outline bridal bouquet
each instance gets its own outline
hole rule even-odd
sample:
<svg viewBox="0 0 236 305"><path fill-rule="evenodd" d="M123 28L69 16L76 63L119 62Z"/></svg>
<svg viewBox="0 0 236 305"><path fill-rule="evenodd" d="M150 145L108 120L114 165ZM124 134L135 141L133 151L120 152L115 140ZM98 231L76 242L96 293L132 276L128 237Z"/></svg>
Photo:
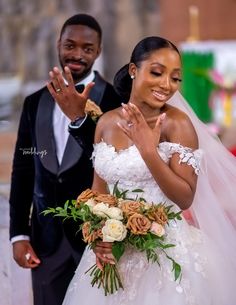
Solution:
<svg viewBox="0 0 236 305"><path fill-rule="evenodd" d="M114 293L120 288L124 289L120 275L117 267L119 260L124 253L127 246L131 246L138 251L145 252L148 261L152 263L157 263L160 267L159 257L160 253L164 253L167 259L172 262L172 269L175 281L181 277L181 266L172 258L167 253L165 249L176 246L166 242L166 233L165 229L170 220L181 220L180 212L176 213L171 210L172 206L166 206L162 203L156 204L147 203L143 198L136 196L136 200L126 198L127 191L120 192L116 184L114 188L113 195L109 194L101 194L95 191L88 189L81 193L75 201L67 201L63 207L49 208L44 211L44 216L51 213L65 219L71 218L75 221L83 221L80 227L85 242L89 244L91 248L95 247L97 241L112 242L112 252L117 264L104 264L102 270L98 268L96 264L92 266L87 272L92 278L91 284L99 287L103 287L105 295ZM131 192L143 192L138 189Z"/></svg>

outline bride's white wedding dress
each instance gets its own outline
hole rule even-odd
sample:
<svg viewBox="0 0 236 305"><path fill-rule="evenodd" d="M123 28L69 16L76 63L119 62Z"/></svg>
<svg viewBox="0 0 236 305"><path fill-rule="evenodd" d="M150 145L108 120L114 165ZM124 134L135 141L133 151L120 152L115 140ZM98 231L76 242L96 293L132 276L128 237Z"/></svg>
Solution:
<svg viewBox="0 0 236 305"><path fill-rule="evenodd" d="M171 262L164 256L160 256L161 269L157 264L148 263L144 253L138 253L132 250L127 251L119 261L119 269L124 285L124 290L120 289L115 295L105 296L102 288L92 287L90 283L91 279L89 275L84 273L95 263L95 255L91 250L86 249L68 289L63 305L152 305L236 305L236 295L232 279L235 277L230 263L218 247L204 234L198 229L190 225L184 220L176 222L172 221L167 229L167 235L170 242L177 246L167 250L168 254L182 266L182 277L181 281L174 282ZM131 190L139 188L145 192L141 195L149 202L173 204L175 211L179 210L178 206L171 202L162 192L154 180L135 146L116 152L114 147L102 142L95 145L93 156L96 171L108 184L112 191L115 182L119 181L119 190ZM195 151L174 143L164 142L159 144L158 151L163 161L168 162L174 153L179 153L180 162L186 163L194 168L196 175L201 169L201 160L205 155L200 149ZM137 196L129 192L128 196Z"/></svg>

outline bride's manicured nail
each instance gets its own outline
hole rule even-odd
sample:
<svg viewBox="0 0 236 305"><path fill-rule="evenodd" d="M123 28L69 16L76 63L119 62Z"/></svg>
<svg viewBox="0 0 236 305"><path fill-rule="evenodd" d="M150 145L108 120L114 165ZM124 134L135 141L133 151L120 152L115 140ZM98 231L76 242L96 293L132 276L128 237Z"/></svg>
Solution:
<svg viewBox="0 0 236 305"><path fill-rule="evenodd" d="M163 120L166 118L166 113L162 113L160 117L162 121Z"/></svg>

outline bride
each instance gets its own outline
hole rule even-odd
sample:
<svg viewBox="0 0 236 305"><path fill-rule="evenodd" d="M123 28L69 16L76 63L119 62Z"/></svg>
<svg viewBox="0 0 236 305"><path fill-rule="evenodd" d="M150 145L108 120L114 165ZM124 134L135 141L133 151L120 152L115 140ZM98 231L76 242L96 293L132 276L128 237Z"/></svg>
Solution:
<svg viewBox="0 0 236 305"><path fill-rule="evenodd" d="M99 243L94 250L86 249L67 291L63 305L126 305L234 305L236 298L236 291L234 283L236 271L236 262L235 258L236 248L235 220L236 210L234 187L236 183L236 163L234 159L219 142L210 135L203 124L198 120L178 91L181 80L181 61L178 49L168 40L158 37L147 37L138 43L132 53L130 63L119 70L115 77L114 86L128 104L105 114L100 118L96 129L93 159L95 171L93 189L106 194L119 180L119 188L124 190L143 189L143 196L148 202L173 204L177 210L188 210L191 216L191 224L184 219L178 223L172 222L167 230L171 240L177 247L168 249L168 253L182 266L182 279L174 282L171 263L163 257L161 261L161 268L155 264L148 263L143 253L138 253L133 250L127 251L117 264L124 283L124 290L120 289L115 295L104 296L103 288L91 287L91 277L84 272L95 262L102 268L102 262L113 263L114 259L111 250L111 243Z"/></svg>

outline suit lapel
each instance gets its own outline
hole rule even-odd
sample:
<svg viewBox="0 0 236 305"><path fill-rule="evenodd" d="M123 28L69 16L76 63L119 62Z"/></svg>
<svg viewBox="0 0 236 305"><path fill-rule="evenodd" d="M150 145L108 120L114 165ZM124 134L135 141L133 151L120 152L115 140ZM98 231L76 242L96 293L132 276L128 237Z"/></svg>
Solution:
<svg viewBox="0 0 236 305"><path fill-rule="evenodd" d="M106 88L106 83L98 73L98 72L95 71L95 78L94 80L95 84L93 88L92 88L90 92L89 97L92 101L96 102L97 105L100 105Z"/></svg>
<svg viewBox="0 0 236 305"><path fill-rule="evenodd" d="M46 89L42 95L40 99L37 113L36 122L36 136L37 150L38 152L46 150L47 154L42 158L40 160L44 167L54 174L57 174L58 168L58 162L56 154L56 148L53 130L52 121L53 109L55 103L50 93Z"/></svg>
<svg viewBox="0 0 236 305"><path fill-rule="evenodd" d="M59 169L58 174L59 175L63 172L74 166L79 160L83 152L83 150L77 141L70 135L69 135L65 150L64 152L62 161Z"/></svg>

